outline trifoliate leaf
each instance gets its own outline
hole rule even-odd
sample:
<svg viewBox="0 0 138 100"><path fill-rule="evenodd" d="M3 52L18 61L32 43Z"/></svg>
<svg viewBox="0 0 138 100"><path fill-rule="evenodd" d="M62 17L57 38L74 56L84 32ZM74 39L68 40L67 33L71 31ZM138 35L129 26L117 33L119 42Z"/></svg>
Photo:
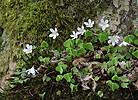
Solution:
<svg viewBox="0 0 138 100"><path fill-rule="evenodd" d="M41 48L45 49L48 48L49 45L48 44L46 41L43 41L41 44Z"/></svg>
<svg viewBox="0 0 138 100"><path fill-rule="evenodd" d="M84 42L80 39L76 39L75 42L76 45L80 45L78 44L82 43Z"/></svg>
<svg viewBox="0 0 138 100"><path fill-rule="evenodd" d="M47 81L45 82L47 82L51 80L51 78L45 74L43 77L43 82Z"/></svg>
<svg viewBox="0 0 138 100"><path fill-rule="evenodd" d="M63 78L63 76L61 75L57 75L56 80L57 81L61 81Z"/></svg>
<svg viewBox="0 0 138 100"><path fill-rule="evenodd" d="M57 66L55 70L61 74L63 73L63 69L62 66Z"/></svg>
<svg viewBox="0 0 138 100"><path fill-rule="evenodd" d="M105 32L103 32L99 34L98 37L99 41L102 43L106 42L108 39L108 34Z"/></svg>
<svg viewBox="0 0 138 100"><path fill-rule="evenodd" d="M122 82L129 82L129 79L125 76L121 76L120 79Z"/></svg>
<svg viewBox="0 0 138 100"><path fill-rule="evenodd" d="M85 37L89 37L93 35L91 31L86 31L85 33Z"/></svg>
<svg viewBox="0 0 138 100"><path fill-rule="evenodd" d="M98 91L97 94L99 97L103 97L103 92L102 91Z"/></svg>
<svg viewBox="0 0 138 100"><path fill-rule="evenodd" d="M116 75L115 74L112 78L112 80L120 81L118 80L120 80L118 76Z"/></svg>
<svg viewBox="0 0 138 100"><path fill-rule="evenodd" d="M71 82L73 75L72 77L72 73L66 73L65 75L64 73L64 77L63 75L64 79L66 79L67 82Z"/></svg>
<svg viewBox="0 0 138 100"><path fill-rule="evenodd" d="M71 92L78 91L78 87L77 89L78 85L75 85L71 83L70 86Z"/></svg>
<svg viewBox="0 0 138 100"><path fill-rule="evenodd" d="M93 79L96 81L97 81L101 78L97 76Z"/></svg>
<svg viewBox="0 0 138 100"><path fill-rule="evenodd" d="M114 91L118 89L119 89L119 85L116 83L112 83L112 88L111 86L112 91Z"/></svg>
<svg viewBox="0 0 138 100"><path fill-rule="evenodd" d="M83 49L84 47L87 51L88 50L94 51L94 47L93 47L92 43L84 43L83 45Z"/></svg>
<svg viewBox="0 0 138 100"><path fill-rule="evenodd" d="M64 42L64 47L68 48L72 48L74 44L74 41L71 39L69 39Z"/></svg>
<svg viewBox="0 0 138 100"><path fill-rule="evenodd" d="M129 83L121 83L121 87L124 88L128 88Z"/></svg>

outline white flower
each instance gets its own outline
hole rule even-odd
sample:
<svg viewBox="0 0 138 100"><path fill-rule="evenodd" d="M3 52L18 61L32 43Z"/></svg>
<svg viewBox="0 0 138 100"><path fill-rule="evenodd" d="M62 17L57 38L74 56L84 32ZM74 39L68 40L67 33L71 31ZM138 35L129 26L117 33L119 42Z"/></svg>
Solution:
<svg viewBox="0 0 138 100"><path fill-rule="evenodd" d="M119 41L120 37L117 35L113 35L115 36L110 36L107 38L109 38L108 42L110 45L111 43L113 47L114 46L119 43Z"/></svg>
<svg viewBox="0 0 138 100"><path fill-rule="evenodd" d="M125 46L130 45L130 44L124 41L120 44L118 45L121 46Z"/></svg>
<svg viewBox="0 0 138 100"><path fill-rule="evenodd" d="M78 32L82 35L84 34L86 30L85 31L83 24L80 29L80 27L77 28Z"/></svg>
<svg viewBox="0 0 138 100"><path fill-rule="evenodd" d="M32 53L32 45L26 44L26 48L23 49L23 53L24 52L27 54Z"/></svg>
<svg viewBox="0 0 138 100"><path fill-rule="evenodd" d="M38 71L34 69L34 65L31 69L26 70L26 71L28 74L29 76L30 74L35 77L37 75L35 74L39 72Z"/></svg>
<svg viewBox="0 0 138 100"><path fill-rule="evenodd" d="M83 90L89 90L91 88L86 84L81 84L81 85L83 88Z"/></svg>
<svg viewBox="0 0 138 100"><path fill-rule="evenodd" d="M120 62L119 61L119 65L120 65L123 70L126 64L126 62L124 61Z"/></svg>
<svg viewBox="0 0 138 100"><path fill-rule="evenodd" d="M73 39L77 39L79 34L81 33L73 31L72 33L74 34L70 35L72 38Z"/></svg>
<svg viewBox="0 0 138 100"><path fill-rule="evenodd" d="M49 37L53 37L54 40L57 36L59 36L59 32L58 34L57 29L56 27L55 30L51 28L50 29L51 33L52 32L49 36Z"/></svg>
<svg viewBox="0 0 138 100"><path fill-rule="evenodd" d="M102 29L103 31L108 27L109 27L108 21L109 22L108 20L104 20L104 16L100 21L99 25Z"/></svg>
<svg viewBox="0 0 138 100"><path fill-rule="evenodd" d="M93 27L94 23L95 22L90 20L92 19L88 19L88 22L84 22L84 24L87 25L85 26L90 28Z"/></svg>

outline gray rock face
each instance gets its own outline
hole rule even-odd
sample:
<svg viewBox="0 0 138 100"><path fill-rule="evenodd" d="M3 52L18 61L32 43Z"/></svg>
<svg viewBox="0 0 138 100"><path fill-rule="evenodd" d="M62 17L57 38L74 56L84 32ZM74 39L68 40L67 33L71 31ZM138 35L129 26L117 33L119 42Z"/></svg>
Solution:
<svg viewBox="0 0 138 100"><path fill-rule="evenodd" d="M136 20L135 20L138 14L137 12L137 8L138 8L137 4L135 0L112 0L112 3L106 11L104 11L102 15L108 17L109 17L110 21L110 31L115 34L119 34L121 33L122 35L129 34L133 33L135 29L137 29L138 28L137 24L138 24Z"/></svg>
<svg viewBox="0 0 138 100"><path fill-rule="evenodd" d="M10 57L9 53L10 47L8 43L8 39L5 31L3 31L5 30L1 31L0 36L0 80L2 76L8 69L9 55ZM1 28L1 30L2 30L2 29Z"/></svg>

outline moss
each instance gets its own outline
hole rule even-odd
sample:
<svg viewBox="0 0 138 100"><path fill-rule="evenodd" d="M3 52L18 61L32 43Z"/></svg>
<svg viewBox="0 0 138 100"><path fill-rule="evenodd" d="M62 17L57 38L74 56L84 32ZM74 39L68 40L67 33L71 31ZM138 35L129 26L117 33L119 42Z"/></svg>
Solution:
<svg viewBox="0 0 138 100"><path fill-rule="evenodd" d="M33 43L35 44L40 42L41 40L46 39L50 41L51 40L47 38L49 33L48 32L50 27L54 27L56 26L60 30L61 35L65 36L64 40L65 39L67 38L66 34L68 34L79 25L81 25L81 22L87 19L88 18L93 18L98 15L97 14L103 10L103 8L107 9L107 5L105 1L103 0L97 0L93 2L89 2L92 0L86 0L85 2L82 0L2 0L1 5L2 21L3 23L2 24L7 31L13 36L17 38L19 42L26 42Z"/></svg>

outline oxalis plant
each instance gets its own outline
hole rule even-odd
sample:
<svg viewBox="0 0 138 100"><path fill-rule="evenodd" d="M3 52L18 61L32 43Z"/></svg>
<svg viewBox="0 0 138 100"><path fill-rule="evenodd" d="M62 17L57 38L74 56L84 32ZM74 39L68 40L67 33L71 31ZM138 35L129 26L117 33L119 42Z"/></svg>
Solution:
<svg viewBox="0 0 138 100"><path fill-rule="evenodd" d="M26 47L22 50L23 54L19 62L20 69L18 67L17 71L13 77L13 80L11 80L11 84L14 88L17 84L22 84L28 81L32 78L35 80L35 78L41 76L42 80L44 84L50 82L54 81L58 84L62 84L63 81L70 88L71 92L77 92L80 86L84 90L92 90L98 94L101 98L104 95L103 88L97 88L101 82L105 86L109 87L109 91L113 91L118 90L122 88L128 88L132 81L128 79L128 72L132 71L133 60L138 59L138 31L136 31L130 35L122 36L122 34L114 34L107 32L106 28L110 27L108 20L104 17L100 19L98 24L90 19L81 26L76 29L76 31L72 31L71 37L62 44L61 45L62 51L61 49L53 50L45 40L42 42L40 46L36 46L31 44L26 44ZM59 37L63 37L58 32L58 28L50 28L50 32L49 37L55 40ZM57 91L57 95L61 95L61 90ZM43 97L44 99L44 94Z"/></svg>

